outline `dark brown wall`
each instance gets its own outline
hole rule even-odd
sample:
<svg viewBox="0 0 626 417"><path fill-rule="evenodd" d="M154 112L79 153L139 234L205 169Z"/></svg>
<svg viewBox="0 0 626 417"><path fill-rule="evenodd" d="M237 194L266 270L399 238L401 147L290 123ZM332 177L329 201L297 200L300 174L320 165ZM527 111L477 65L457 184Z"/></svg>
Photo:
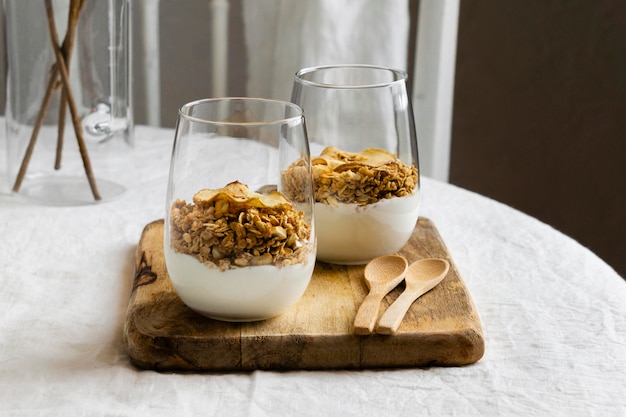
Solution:
<svg viewBox="0 0 626 417"><path fill-rule="evenodd" d="M520 0L503 2L499 0L467 0L461 2L459 29L450 180L454 183L506 203L542 220L574 238L596 253L626 277L626 180L624 163L626 159L626 2L611 0Z"/></svg>

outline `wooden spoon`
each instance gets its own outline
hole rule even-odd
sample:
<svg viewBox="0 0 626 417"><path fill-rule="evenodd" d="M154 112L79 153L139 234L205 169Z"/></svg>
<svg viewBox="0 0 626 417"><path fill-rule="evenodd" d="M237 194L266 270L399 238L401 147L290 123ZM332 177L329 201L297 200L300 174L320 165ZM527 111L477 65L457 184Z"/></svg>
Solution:
<svg viewBox="0 0 626 417"><path fill-rule="evenodd" d="M395 333L409 308L415 300L433 288L445 278L449 269L449 264L445 259L429 258L416 261L410 265L405 279L406 283L406 287L404 291L392 305L388 308L379 321L376 332L380 334L390 335Z"/></svg>
<svg viewBox="0 0 626 417"><path fill-rule="evenodd" d="M372 333L378 316L382 299L402 281L408 269L408 262L404 257L397 255L387 255L375 258L366 265L364 272L366 283L370 291L363 301L356 315L354 323L354 333L358 335L366 335Z"/></svg>

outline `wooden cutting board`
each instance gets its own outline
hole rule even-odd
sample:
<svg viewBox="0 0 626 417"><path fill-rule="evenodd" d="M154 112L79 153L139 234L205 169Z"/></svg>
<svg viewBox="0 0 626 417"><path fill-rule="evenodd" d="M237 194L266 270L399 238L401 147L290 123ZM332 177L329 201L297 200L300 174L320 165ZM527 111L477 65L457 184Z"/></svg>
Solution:
<svg viewBox="0 0 626 417"><path fill-rule="evenodd" d="M376 335L358 336L353 334L353 323L358 307L368 291L363 276L364 266L341 266L317 262L310 285L299 302L280 316L265 321L249 323L229 323L212 320L197 314L184 305L173 289L167 274L163 254L163 220L152 222L145 227L136 251L136 270L124 328L124 340L132 363L137 367L163 371L220 371L270 369L347 369L393 367L460 366L478 361L484 353L484 342L481 324L470 295L435 226L429 219L420 218L410 241L400 252L409 262L428 257L442 257L450 262L449 272L442 282L412 305L396 334L391 336ZM380 315L399 296L405 284L401 284L383 300Z"/></svg>

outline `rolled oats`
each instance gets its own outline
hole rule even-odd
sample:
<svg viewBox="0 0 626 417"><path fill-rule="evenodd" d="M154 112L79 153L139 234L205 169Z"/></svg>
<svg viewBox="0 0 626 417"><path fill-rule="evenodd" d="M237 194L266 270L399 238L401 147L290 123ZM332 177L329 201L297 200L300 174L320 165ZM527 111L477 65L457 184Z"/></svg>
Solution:
<svg viewBox="0 0 626 417"><path fill-rule="evenodd" d="M172 204L170 218L171 245L174 251L196 257L200 262L224 270L235 267L266 265L284 266L303 262L312 249L309 242L310 234L310 226L304 221L304 212L295 210L291 203L280 193L259 194L250 191L246 185L236 181L219 190L202 190L195 194L191 204L179 198Z"/></svg>
<svg viewBox="0 0 626 417"><path fill-rule="evenodd" d="M411 195L418 184L418 172L415 166L406 164L398 159L396 155L379 149L369 148L357 153L353 153L342 151L334 147L326 147L319 156L312 159L312 172L315 201L331 205L342 203L361 205L372 204L380 200ZM286 194L296 201L301 201L303 191L307 182L306 163L302 160L298 160L282 173L282 184Z"/></svg>

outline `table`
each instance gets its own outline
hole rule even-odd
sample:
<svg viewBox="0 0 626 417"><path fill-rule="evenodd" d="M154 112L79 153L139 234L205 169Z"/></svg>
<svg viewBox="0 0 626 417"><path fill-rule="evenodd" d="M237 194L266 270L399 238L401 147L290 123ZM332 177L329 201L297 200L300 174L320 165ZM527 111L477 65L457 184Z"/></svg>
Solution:
<svg viewBox="0 0 626 417"><path fill-rule="evenodd" d="M260 416L293 416L494 415L609 416L626 415L626 281L585 247L549 226L510 207L452 185L423 177L422 215L435 222L475 302L484 329L486 349L483 359L467 367L346 371L313 371L189 374L173 374L138 370L129 363L122 339L122 328L132 284L135 245L145 224L162 216L173 130L137 126L136 168L138 183L117 200L95 205L68 208L31 205L5 194L0 199L0 415L179 416L199 415Z"/></svg>

